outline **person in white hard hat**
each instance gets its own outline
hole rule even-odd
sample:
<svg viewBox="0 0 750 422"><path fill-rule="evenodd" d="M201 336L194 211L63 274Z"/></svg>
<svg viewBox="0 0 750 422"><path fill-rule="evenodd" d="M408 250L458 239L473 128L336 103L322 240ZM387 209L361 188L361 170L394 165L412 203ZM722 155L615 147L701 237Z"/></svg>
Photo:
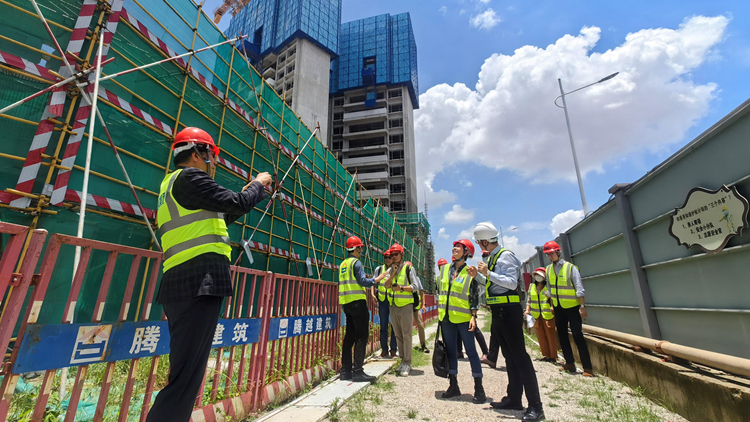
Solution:
<svg viewBox="0 0 750 422"><path fill-rule="evenodd" d="M503 248L498 244L499 232L491 222L478 223L474 230L475 241L483 250L491 252L478 265L476 269L470 269L469 275L475 277L481 283L486 283L486 300L492 311L491 342L498 342L505 360L508 377L508 384L505 397L498 402L490 402L491 407L496 409L523 410L522 395L525 390L528 406L522 418L523 422L536 422L544 419L544 413L539 391L537 377L530 357L526 350L523 332L523 311L517 291L521 263L513 252ZM489 360L495 360L490 355Z"/></svg>

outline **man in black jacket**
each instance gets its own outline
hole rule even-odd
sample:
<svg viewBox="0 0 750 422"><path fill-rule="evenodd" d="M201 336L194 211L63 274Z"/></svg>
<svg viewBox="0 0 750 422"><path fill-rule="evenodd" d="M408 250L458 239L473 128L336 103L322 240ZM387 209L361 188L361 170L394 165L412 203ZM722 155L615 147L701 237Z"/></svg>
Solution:
<svg viewBox="0 0 750 422"><path fill-rule="evenodd" d="M198 128L187 128L178 133L172 146L176 170L164 179L160 191L157 221L159 225L164 251L164 272L157 300L161 303L168 320L170 339L170 368L167 386L160 391L147 418L147 422L161 422L165 421L188 422L204 376L213 338L224 297L233 295L230 268L231 248L228 243L227 226L251 210L267 196L263 188L271 184L273 178L267 173L261 173L239 192L234 192L219 185L212 179L219 150L208 133Z"/></svg>

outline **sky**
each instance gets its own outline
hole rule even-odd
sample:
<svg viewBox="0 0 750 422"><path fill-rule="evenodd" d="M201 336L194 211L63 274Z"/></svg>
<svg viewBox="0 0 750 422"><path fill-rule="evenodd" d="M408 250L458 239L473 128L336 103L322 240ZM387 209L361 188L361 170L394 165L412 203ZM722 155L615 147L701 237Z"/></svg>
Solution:
<svg viewBox="0 0 750 422"><path fill-rule="evenodd" d="M386 13L410 12L418 49L420 108L414 112L420 211L427 202L436 258L449 258L452 241L471 237L474 224L486 220L504 229L504 243L523 261L534 253L534 249L579 221L583 213L563 111L553 103L559 92L558 77L567 92L619 71L617 77L566 97L589 210L595 210L609 199L608 189L615 184L635 181L750 97L750 1L705 1L681 0L613 2L609 1L391 0L343 0L342 22ZM208 0L205 7L211 11L220 1ZM230 21L225 18L219 26L224 29Z"/></svg>

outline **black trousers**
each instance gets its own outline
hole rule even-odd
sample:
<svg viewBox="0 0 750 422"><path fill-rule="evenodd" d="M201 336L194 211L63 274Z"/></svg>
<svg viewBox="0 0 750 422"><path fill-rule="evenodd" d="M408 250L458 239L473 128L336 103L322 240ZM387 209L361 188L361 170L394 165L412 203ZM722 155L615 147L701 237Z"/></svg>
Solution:
<svg viewBox="0 0 750 422"><path fill-rule="evenodd" d="M342 348L342 372L359 372L363 371L363 366L366 353L366 349L369 332L369 313L366 300L358 300L342 306L346 319L346 328ZM354 348L353 360L352 357L352 348Z"/></svg>
<svg viewBox="0 0 750 422"><path fill-rule="evenodd" d="M477 325L473 333L474 337L479 345L481 351L483 355L487 355L488 353L487 343L483 334ZM457 342L457 353L463 353L463 347L460 335Z"/></svg>
<svg viewBox="0 0 750 422"><path fill-rule="evenodd" d="M214 334L220 314L223 297L211 296L199 296L192 299L163 305L164 311L167 317L170 337L170 367L167 385L159 392L147 417L147 422L161 422L166 421L189 422L198 393L205 374Z"/></svg>
<svg viewBox="0 0 750 422"><path fill-rule="evenodd" d="M522 403L522 396L524 389L529 406L536 406L541 405L541 401L536 374L531 359L526 350L523 331L523 312L520 304L491 305L492 316L491 335L491 343L496 341L504 358L508 376L507 397L513 403ZM488 356L489 360L497 362L497 352L494 356Z"/></svg>
<svg viewBox="0 0 750 422"><path fill-rule="evenodd" d="M569 326L578 350L583 369L592 370L592 366L589 352L582 331L582 319L579 312L580 306L576 306L571 308L563 308L558 306L554 308L556 327L560 344L566 364L571 365L575 365L575 360L569 339L568 332L568 326Z"/></svg>

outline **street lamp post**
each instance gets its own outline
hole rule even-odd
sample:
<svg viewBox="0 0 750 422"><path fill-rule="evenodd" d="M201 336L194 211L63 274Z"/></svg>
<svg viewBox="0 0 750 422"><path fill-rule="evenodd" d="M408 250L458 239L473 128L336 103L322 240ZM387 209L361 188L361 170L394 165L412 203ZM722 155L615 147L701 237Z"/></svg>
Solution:
<svg viewBox="0 0 750 422"><path fill-rule="evenodd" d="M499 226L500 236L501 243L501 247L504 248L504 242L502 228L503 227ZM509 231L514 231L518 229L518 227L512 225Z"/></svg>
<svg viewBox="0 0 750 422"><path fill-rule="evenodd" d="M570 94L596 84L604 82L615 77L620 72L616 72L598 81L566 93L564 91L560 77L558 80L561 95L555 99L555 105L564 109L567 127L574 163L581 198L584 214L584 218L588 213L588 206L586 200L585 194L580 171L574 142L565 97ZM562 106L557 105L557 99L562 98Z"/></svg>

